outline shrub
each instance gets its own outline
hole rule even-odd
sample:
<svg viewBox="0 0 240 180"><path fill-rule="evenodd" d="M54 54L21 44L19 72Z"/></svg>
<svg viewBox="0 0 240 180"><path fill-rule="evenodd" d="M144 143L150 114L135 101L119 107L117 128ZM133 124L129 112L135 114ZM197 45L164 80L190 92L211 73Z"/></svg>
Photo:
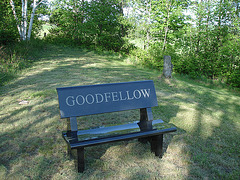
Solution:
<svg viewBox="0 0 240 180"><path fill-rule="evenodd" d="M40 55L41 49L43 49L44 45L42 41L37 39L36 39L29 42L19 42L12 44L11 44L4 46L2 45L0 48L0 65L1 63L0 70L1 79L0 84L1 86L5 84L8 81L15 77L17 72L30 66L35 59Z"/></svg>

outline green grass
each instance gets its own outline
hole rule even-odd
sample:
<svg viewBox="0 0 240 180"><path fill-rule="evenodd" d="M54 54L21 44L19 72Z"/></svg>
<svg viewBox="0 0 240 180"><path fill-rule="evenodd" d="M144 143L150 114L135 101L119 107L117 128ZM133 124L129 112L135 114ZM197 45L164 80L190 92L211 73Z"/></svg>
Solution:
<svg viewBox="0 0 240 180"><path fill-rule="evenodd" d="M49 47L47 52L43 54L41 60L34 63L32 67L24 71L14 80L0 88L0 179L240 179L240 143L239 139L240 133L240 93L218 88L213 88L195 81L176 75L170 80L159 78L160 72L147 69L142 69L130 64L125 63L124 58L111 54L100 55L90 51L71 48ZM66 153L66 145L61 136L61 131L66 130L66 120L61 120L59 116L56 88L57 87L141 80L154 79L159 106L153 109L154 118L161 118L167 122L174 124L179 130L175 133L168 134L164 138L164 154L162 159L157 158L151 153L149 144L141 144L136 140L102 145L86 148L86 171L81 174L76 173L73 160L69 159ZM79 128L84 128L109 124L116 124L120 122L136 121L139 117L139 112L134 110L121 113L112 113L78 118ZM19 105L20 100L26 100L30 103L24 105Z"/></svg>
<svg viewBox="0 0 240 180"><path fill-rule="evenodd" d="M44 50L46 45L45 46L44 42L39 39L35 39L30 41L24 42L17 42L13 44L3 45L5 46L0 47L0 86L2 86L6 84L10 81L17 77L18 72L30 67L34 61L37 61L39 56L41 56L41 55Z"/></svg>

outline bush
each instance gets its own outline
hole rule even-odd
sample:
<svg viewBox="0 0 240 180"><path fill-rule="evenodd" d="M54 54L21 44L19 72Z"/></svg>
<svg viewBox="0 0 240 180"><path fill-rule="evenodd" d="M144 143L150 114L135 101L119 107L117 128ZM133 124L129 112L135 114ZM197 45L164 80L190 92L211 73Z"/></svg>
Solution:
<svg viewBox="0 0 240 180"><path fill-rule="evenodd" d="M0 48L0 65L1 63L0 70L1 79L0 84L1 86L5 84L8 81L15 77L17 72L30 66L35 59L40 55L41 49L43 49L44 45L42 41L37 39L36 39L29 42L19 42L12 44L11 44L4 46L2 45Z"/></svg>
<svg viewBox="0 0 240 180"><path fill-rule="evenodd" d="M150 65L147 54L147 51L144 50L139 48L136 48L131 50L129 56L130 54L130 60L133 64L137 64L145 66L149 66Z"/></svg>
<svg viewBox="0 0 240 180"><path fill-rule="evenodd" d="M239 64L237 67L236 65L232 72L228 72L226 76L227 76L227 84L231 85L229 86L240 88L240 69Z"/></svg>
<svg viewBox="0 0 240 180"><path fill-rule="evenodd" d="M169 44L164 52L162 49L162 45L160 42L156 42L156 43L150 45L149 49L147 50L146 50L139 48L132 49L130 52L130 58L133 63L148 67L154 69L162 70L163 68L163 59L164 55L168 55L171 56L172 62L174 66L174 67L178 68L179 63L179 57L172 46L170 45Z"/></svg>
<svg viewBox="0 0 240 180"><path fill-rule="evenodd" d="M7 44L15 43L17 40L18 34L14 33L12 33L14 32L10 30L6 30L0 29L0 45L9 45Z"/></svg>

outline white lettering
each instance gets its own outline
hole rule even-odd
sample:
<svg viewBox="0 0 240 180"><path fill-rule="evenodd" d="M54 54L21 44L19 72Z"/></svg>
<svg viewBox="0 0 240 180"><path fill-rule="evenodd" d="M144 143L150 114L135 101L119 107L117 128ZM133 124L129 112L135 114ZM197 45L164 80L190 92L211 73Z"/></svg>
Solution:
<svg viewBox="0 0 240 180"><path fill-rule="evenodd" d="M85 103L85 99L84 98L82 95L78 95L76 98L76 103L79 105L83 105ZM79 97L83 98L82 99L82 103L79 102Z"/></svg>
<svg viewBox="0 0 240 180"><path fill-rule="evenodd" d="M119 101L118 95L117 94L119 93L115 92L112 92L112 100L115 101Z"/></svg>
<svg viewBox="0 0 240 180"><path fill-rule="evenodd" d="M99 93L97 94L95 94L96 99L96 103L102 103L104 99L103 95ZM99 96L101 99L102 100L99 100Z"/></svg>
<svg viewBox="0 0 240 180"><path fill-rule="evenodd" d="M73 96L68 96L66 99L66 104L69 106L74 106L75 105L75 101ZM69 98L71 98L71 105L69 102Z"/></svg>
<svg viewBox="0 0 240 180"><path fill-rule="evenodd" d="M140 99L141 97L141 92L139 90L135 90L133 93L134 98L136 99ZM138 96L137 93L136 92L138 92Z"/></svg>
<svg viewBox="0 0 240 180"><path fill-rule="evenodd" d="M86 100L87 104L93 104L94 102L94 96L90 94L89 93L86 97ZM92 97L89 99L91 100L90 102L88 97Z"/></svg>
<svg viewBox="0 0 240 180"><path fill-rule="evenodd" d="M110 93L108 92L103 94L105 95L105 102L108 102L108 99L112 98L110 97Z"/></svg>
<svg viewBox="0 0 240 180"><path fill-rule="evenodd" d="M126 97L124 98L122 97L122 93L123 92L119 91L120 99L120 101L128 99Z"/></svg>
<svg viewBox="0 0 240 180"><path fill-rule="evenodd" d="M141 91L144 97L145 98L150 96L150 89L141 89Z"/></svg>
<svg viewBox="0 0 240 180"><path fill-rule="evenodd" d="M66 98L66 102L67 106L74 106L75 104L80 105L84 105L85 103L85 102L90 105L96 103L94 104L99 104L105 102L107 103L112 101L113 102L120 101L137 99L144 98L149 98L150 96L150 89L136 89L133 91L129 91L121 92L123 91L108 92L101 94L102 93L90 94L85 95L87 96L80 95L76 96L76 98L73 96L69 96Z"/></svg>
<svg viewBox="0 0 240 180"><path fill-rule="evenodd" d="M129 91L125 91L127 92L127 97L128 99L126 100L130 100L134 99L134 97L130 97L129 95Z"/></svg>

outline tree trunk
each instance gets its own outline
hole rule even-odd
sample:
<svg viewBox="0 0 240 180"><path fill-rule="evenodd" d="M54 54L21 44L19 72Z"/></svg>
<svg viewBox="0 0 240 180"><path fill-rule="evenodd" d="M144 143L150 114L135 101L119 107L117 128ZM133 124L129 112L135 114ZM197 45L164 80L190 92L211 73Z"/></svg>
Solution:
<svg viewBox="0 0 240 180"><path fill-rule="evenodd" d="M123 10L124 6L124 2L125 1L121 0L120 5L121 9L120 10L121 16L124 16ZM125 35L124 26L121 22L121 37L124 37Z"/></svg>
<svg viewBox="0 0 240 180"><path fill-rule="evenodd" d="M150 39L150 30L151 16L151 0L149 3L147 0L147 7L146 8L147 12L146 12L148 17L147 18L147 33L146 31L147 35L147 51L149 49Z"/></svg>
<svg viewBox="0 0 240 180"><path fill-rule="evenodd" d="M197 53L201 52L200 51L200 44L201 34L200 36L201 28L202 20L203 16L202 18L203 14L202 16L203 12L202 6L203 4L203 0L201 0L201 3L198 3L198 11L201 11L199 12L198 13L198 37L196 47L197 45Z"/></svg>
<svg viewBox="0 0 240 180"><path fill-rule="evenodd" d="M28 30L27 40L30 40L31 36L32 27L35 13L36 9L36 8L37 7L33 8L31 15L31 17Z"/></svg>
<svg viewBox="0 0 240 180"><path fill-rule="evenodd" d="M35 12L39 4L41 4L43 0L41 0L41 1L37 3L37 0L34 0L33 3L33 7L31 15L31 17L28 30L27 40L30 40L31 36L32 27L35 14Z"/></svg>
<svg viewBox="0 0 240 180"><path fill-rule="evenodd" d="M20 36L20 39L22 39L22 30L19 24L19 22L18 18L16 14L15 5L13 1L11 0L10 3L10 4L12 8L13 14L17 24L17 28Z"/></svg>
<svg viewBox="0 0 240 180"><path fill-rule="evenodd" d="M17 28L19 32L20 38L20 40L26 41L24 40L30 40L31 35L32 27L33 22L36 9L37 8L39 4L41 4L43 0L41 0L39 3L38 0L34 0L33 3L33 7L32 11L31 16L29 27L28 29L27 24L28 24L27 17L27 4L28 0L21 0L22 4L21 11L22 9L21 16L21 21L19 21L17 15L14 2L12 1L14 0L10 0L10 5L11 5L14 17L17 23ZM27 32L28 30L28 34Z"/></svg>
<svg viewBox="0 0 240 180"><path fill-rule="evenodd" d="M165 29L164 39L163 46L163 53L165 51L167 42L167 36L169 28L169 23L170 9L171 5L169 1L168 2L167 7L167 11L166 24L167 22Z"/></svg>
<svg viewBox="0 0 240 180"><path fill-rule="evenodd" d="M24 5L23 10L23 40L26 40L27 30L27 0L24 0L24 4L23 7Z"/></svg>

